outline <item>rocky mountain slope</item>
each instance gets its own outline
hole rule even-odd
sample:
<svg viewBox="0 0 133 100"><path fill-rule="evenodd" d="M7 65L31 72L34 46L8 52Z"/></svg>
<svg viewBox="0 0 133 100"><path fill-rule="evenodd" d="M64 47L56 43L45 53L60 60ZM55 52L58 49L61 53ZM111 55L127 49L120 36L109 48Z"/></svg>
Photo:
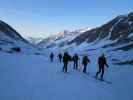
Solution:
<svg viewBox="0 0 133 100"><path fill-rule="evenodd" d="M91 43L97 44L98 43L104 39L105 40L109 41L111 42L105 45L102 46L104 47L113 46L120 45L124 44L133 43L133 13L130 13L126 15L122 15L117 17L105 24L100 27L87 31L77 37L68 44L75 43L78 45L79 45L84 42Z"/></svg>
<svg viewBox="0 0 133 100"><path fill-rule="evenodd" d="M86 51L86 54L94 52L95 55L97 52L101 52L99 54L105 52L108 57L112 57L109 59L111 59L113 63L122 64L124 64L128 62L133 63L133 24L133 14L132 12L130 13L125 15L121 15L116 17L112 20L101 26L84 32L80 32L77 34L67 34L67 38L66 39L66 35L64 39L64 35L57 38L54 35L52 38L50 37L45 40L45 43L49 43L46 45L44 44L43 47L48 47L52 50L61 51L66 51L70 50L74 52L81 52L85 53ZM53 42L48 42L51 41ZM43 45L43 42L41 42L42 43Z"/></svg>
<svg viewBox="0 0 133 100"><path fill-rule="evenodd" d="M45 39L38 44L41 47L63 47L67 45L68 46L72 44L74 44L78 46L82 45L84 43L95 45L98 45L100 44L100 47L106 48L107 47L115 47L121 45L126 45L126 47L124 48L124 47L119 49L124 49L127 47L129 49L133 47L132 42L133 44L133 13L130 13L126 15L122 15L118 16L112 20L101 26L90 30L81 31L77 31L71 32L67 31L61 32L55 35L49 37ZM104 44L103 42L104 40ZM97 47L98 48L99 46Z"/></svg>
<svg viewBox="0 0 133 100"><path fill-rule="evenodd" d="M33 50L33 45L31 44L25 39L14 29L9 25L6 23L0 20L0 49L5 51L9 51L13 49L14 51L14 47L16 51L16 47L19 52L21 48L21 50L24 49L31 49L32 48ZM18 49L19 47L19 51Z"/></svg>

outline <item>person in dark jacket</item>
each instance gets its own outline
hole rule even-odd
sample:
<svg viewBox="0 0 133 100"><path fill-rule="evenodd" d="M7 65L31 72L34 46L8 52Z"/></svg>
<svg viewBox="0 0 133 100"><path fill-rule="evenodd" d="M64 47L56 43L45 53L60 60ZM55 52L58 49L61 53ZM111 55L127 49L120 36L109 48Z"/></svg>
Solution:
<svg viewBox="0 0 133 100"><path fill-rule="evenodd" d="M90 61L88 57L86 56L84 56L82 60L82 63L84 67L83 70L84 73L86 73L87 64L91 62Z"/></svg>
<svg viewBox="0 0 133 100"><path fill-rule="evenodd" d="M96 80L98 78L98 74L102 73L101 74L101 79L103 79L104 72L105 70L105 65L108 69L109 66L108 65L105 57L104 54L98 58L99 71L96 73Z"/></svg>
<svg viewBox="0 0 133 100"><path fill-rule="evenodd" d="M51 52L50 57L50 61L53 62L54 56L53 52Z"/></svg>
<svg viewBox="0 0 133 100"><path fill-rule="evenodd" d="M74 69L78 69L78 61L79 59L78 54L75 54L72 59L73 59L74 65Z"/></svg>
<svg viewBox="0 0 133 100"><path fill-rule="evenodd" d="M71 61L71 56L67 53L69 52L65 52L63 57L63 61L64 65L63 68L63 72L67 72L68 62Z"/></svg>
<svg viewBox="0 0 133 100"><path fill-rule="evenodd" d="M58 55L59 62L61 63L62 61L62 54L60 52Z"/></svg>

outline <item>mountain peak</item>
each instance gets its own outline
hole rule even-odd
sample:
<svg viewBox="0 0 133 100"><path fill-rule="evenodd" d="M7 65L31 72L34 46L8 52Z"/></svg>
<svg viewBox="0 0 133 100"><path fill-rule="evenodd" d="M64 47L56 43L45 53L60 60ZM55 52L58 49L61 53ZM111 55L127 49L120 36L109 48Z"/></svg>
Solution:
<svg viewBox="0 0 133 100"><path fill-rule="evenodd" d="M20 46L20 48L23 44L23 46L26 45L30 45L30 43L25 39L14 29L9 25L3 21L1 19L0 21L0 48L6 46L10 46L8 47L13 46Z"/></svg>

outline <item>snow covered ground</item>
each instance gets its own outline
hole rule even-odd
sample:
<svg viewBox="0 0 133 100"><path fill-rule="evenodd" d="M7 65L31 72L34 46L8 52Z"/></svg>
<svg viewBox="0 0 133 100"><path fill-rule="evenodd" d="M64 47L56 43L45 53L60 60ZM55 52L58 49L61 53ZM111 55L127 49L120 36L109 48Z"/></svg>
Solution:
<svg viewBox="0 0 133 100"><path fill-rule="evenodd" d="M64 73L61 71L63 65L59 63L57 59L52 63L49 62L48 55L39 55L17 54L11 54L0 52L0 59L1 57L0 64L0 100L133 100L133 78L132 80L133 72L133 68L131 65L121 66L116 65L112 65L110 61L109 60L110 68L106 71L104 79L109 81L113 83L111 84L107 84L94 79L94 78L91 77L94 76L97 70L97 66L96 62L97 58L95 54L95 57L94 55L90 56L91 62L88 66L87 72L88 70L89 74L90 75L83 74L81 70L79 71L73 70L72 65L73 64L69 64L68 73Z"/></svg>

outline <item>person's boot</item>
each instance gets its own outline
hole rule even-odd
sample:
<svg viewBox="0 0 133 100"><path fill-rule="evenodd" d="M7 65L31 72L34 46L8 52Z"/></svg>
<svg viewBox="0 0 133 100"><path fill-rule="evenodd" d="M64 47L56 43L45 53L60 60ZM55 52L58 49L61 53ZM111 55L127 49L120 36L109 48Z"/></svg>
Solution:
<svg viewBox="0 0 133 100"><path fill-rule="evenodd" d="M67 73L67 65L65 68L65 72Z"/></svg>
<svg viewBox="0 0 133 100"><path fill-rule="evenodd" d="M75 68L75 64L73 68L74 70Z"/></svg>
<svg viewBox="0 0 133 100"><path fill-rule="evenodd" d="M95 76L95 79L98 79L98 71Z"/></svg>
<svg viewBox="0 0 133 100"><path fill-rule="evenodd" d="M76 70L78 70L78 65L76 63Z"/></svg>
<svg viewBox="0 0 133 100"><path fill-rule="evenodd" d="M84 65L83 73L86 73L86 67Z"/></svg>
<svg viewBox="0 0 133 100"><path fill-rule="evenodd" d="M86 73L86 70L83 70L83 73Z"/></svg>
<svg viewBox="0 0 133 100"><path fill-rule="evenodd" d="M85 72L83 67L83 74Z"/></svg>
<svg viewBox="0 0 133 100"><path fill-rule="evenodd" d="M102 74L100 80L103 81L103 76Z"/></svg>
<svg viewBox="0 0 133 100"><path fill-rule="evenodd" d="M64 72L64 65L62 71Z"/></svg>

